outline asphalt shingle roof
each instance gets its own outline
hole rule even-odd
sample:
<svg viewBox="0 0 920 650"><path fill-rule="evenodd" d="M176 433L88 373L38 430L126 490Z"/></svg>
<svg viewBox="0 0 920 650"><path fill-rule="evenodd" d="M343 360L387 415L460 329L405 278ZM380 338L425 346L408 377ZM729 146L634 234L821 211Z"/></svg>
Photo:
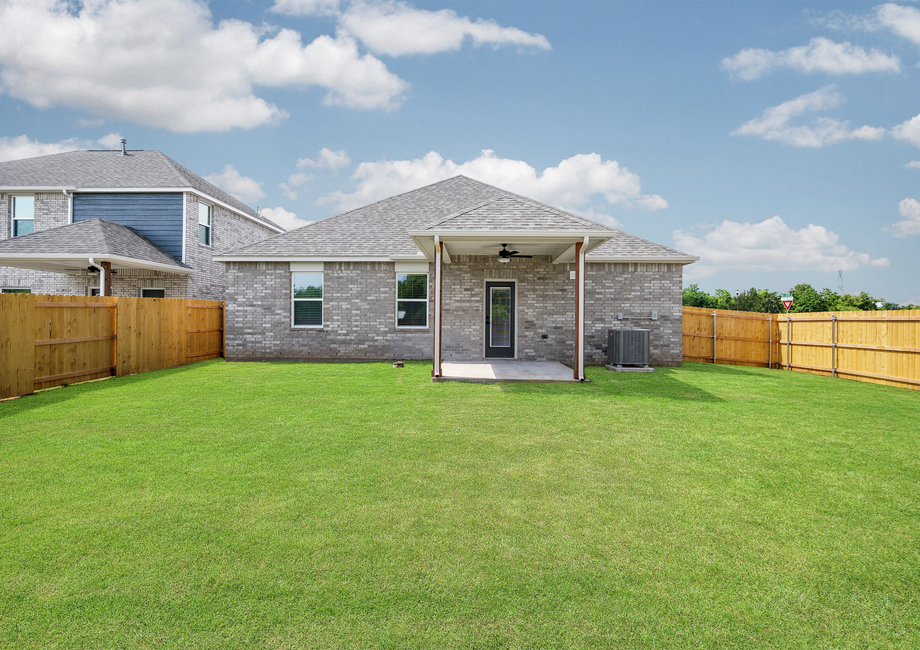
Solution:
<svg viewBox="0 0 920 650"><path fill-rule="evenodd" d="M184 271L191 269L132 228L101 219L90 219L76 223L45 230L0 241L0 257L6 254L31 254L37 257L49 254L104 258L110 256L119 256L141 261L173 266Z"/></svg>
<svg viewBox="0 0 920 650"><path fill-rule="evenodd" d="M607 230L611 230L600 224L545 205L509 195L500 197L429 226L428 230Z"/></svg>
<svg viewBox="0 0 920 650"><path fill-rule="evenodd" d="M624 233L587 219L463 176L456 177L402 194L224 253L228 255L250 257L254 259L285 257L369 257L419 254L419 249L407 232L425 230L584 230L609 231L614 237L590 253L587 257L691 258L687 254Z"/></svg>
<svg viewBox="0 0 920 650"><path fill-rule="evenodd" d="M212 197L255 219L278 227L255 210L160 152L153 150L129 150L125 156L119 151L75 151L10 161L0 162L0 187L21 187L26 188L51 187L117 189L192 188Z"/></svg>

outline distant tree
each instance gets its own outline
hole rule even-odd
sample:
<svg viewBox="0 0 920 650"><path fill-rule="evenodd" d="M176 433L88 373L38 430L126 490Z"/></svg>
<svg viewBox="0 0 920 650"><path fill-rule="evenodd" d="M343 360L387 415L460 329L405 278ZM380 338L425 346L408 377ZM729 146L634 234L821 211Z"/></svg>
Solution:
<svg viewBox="0 0 920 650"><path fill-rule="evenodd" d="M716 301L714 297L699 288L697 284L692 284L683 290L683 305L687 306L705 308L715 308Z"/></svg>
<svg viewBox="0 0 920 650"><path fill-rule="evenodd" d="M717 289L715 296L715 308L725 310L736 310L736 298L729 291L722 289Z"/></svg>
<svg viewBox="0 0 920 650"><path fill-rule="evenodd" d="M766 290L759 290L753 287L739 295L739 310L746 311L764 313L778 313L785 310L782 305L781 298L777 293Z"/></svg>
<svg viewBox="0 0 920 650"><path fill-rule="evenodd" d="M827 294L828 290L826 288L824 294L820 293L809 284L798 284L790 292L793 297L793 304L790 310L793 313L807 313L828 311L828 306L826 300L829 296Z"/></svg>

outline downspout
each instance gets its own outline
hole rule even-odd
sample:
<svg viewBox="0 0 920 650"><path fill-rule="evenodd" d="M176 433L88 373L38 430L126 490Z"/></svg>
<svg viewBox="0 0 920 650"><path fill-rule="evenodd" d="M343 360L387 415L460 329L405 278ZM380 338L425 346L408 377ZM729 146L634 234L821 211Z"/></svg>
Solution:
<svg viewBox="0 0 920 650"><path fill-rule="evenodd" d="M88 258L89 265L94 267L99 270L100 276L100 295L105 297L106 293L106 285L110 280L110 278L106 278L105 269L94 261L93 257Z"/></svg>
<svg viewBox="0 0 920 650"><path fill-rule="evenodd" d="M66 188L62 188L62 191L68 202L68 223L71 224L73 223L73 211L72 194L68 194L68 190Z"/></svg>

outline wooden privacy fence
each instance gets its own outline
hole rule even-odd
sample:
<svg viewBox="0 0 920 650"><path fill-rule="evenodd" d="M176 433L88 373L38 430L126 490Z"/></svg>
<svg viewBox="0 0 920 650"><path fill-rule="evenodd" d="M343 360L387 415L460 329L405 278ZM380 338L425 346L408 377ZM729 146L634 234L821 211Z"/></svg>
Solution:
<svg viewBox="0 0 920 650"><path fill-rule="evenodd" d="M223 356L224 303L220 301L117 297L97 297L21 294L0 294L0 399L31 393L39 389L113 376L120 376L181 365L188 362Z"/></svg>
<svg viewBox="0 0 920 650"><path fill-rule="evenodd" d="M920 388L920 311L834 312L790 314L770 314L683 307L683 359L709 363L780 368L902 387Z"/></svg>

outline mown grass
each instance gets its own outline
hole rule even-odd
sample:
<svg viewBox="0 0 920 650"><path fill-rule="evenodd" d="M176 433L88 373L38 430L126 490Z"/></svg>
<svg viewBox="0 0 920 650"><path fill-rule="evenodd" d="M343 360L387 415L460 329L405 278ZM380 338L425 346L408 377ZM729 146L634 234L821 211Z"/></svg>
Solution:
<svg viewBox="0 0 920 650"><path fill-rule="evenodd" d="M917 648L920 638L920 397L917 392L786 372L689 364L640 376L589 368L590 384L431 384L429 364L249 364L213 362L53 390L0 404L0 646L14 648Z"/></svg>

